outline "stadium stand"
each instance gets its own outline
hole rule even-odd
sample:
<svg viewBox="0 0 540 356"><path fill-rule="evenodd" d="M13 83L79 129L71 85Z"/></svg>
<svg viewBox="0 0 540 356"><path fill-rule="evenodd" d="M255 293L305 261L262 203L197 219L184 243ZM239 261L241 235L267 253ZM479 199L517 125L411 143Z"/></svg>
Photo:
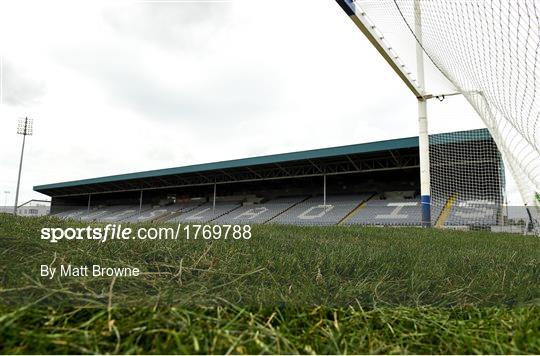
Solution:
<svg viewBox="0 0 540 356"><path fill-rule="evenodd" d="M264 223L268 221L306 199L306 195L301 197L284 197L271 200L264 203L256 204L248 204L238 208L216 219L215 222L221 224L239 224Z"/></svg>
<svg viewBox="0 0 540 356"><path fill-rule="evenodd" d="M52 184L34 187L37 192L51 196L51 214L59 218L106 222L164 222L238 224L257 223L311 225L334 225L419 226L421 218L418 137L409 137L390 140L202 164ZM503 162L489 131L484 129L432 135L430 141L434 157L430 169L432 176L431 217L433 226L444 227L488 228L509 220L502 208L505 186ZM451 160L455 152L467 152L467 160ZM326 203L320 194L327 193ZM215 210L212 203L215 198Z"/></svg>
<svg viewBox="0 0 540 356"><path fill-rule="evenodd" d="M76 207L54 214L52 214L52 216L63 219L76 219L81 215L89 211L87 207Z"/></svg>
<svg viewBox="0 0 540 356"><path fill-rule="evenodd" d="M122 210L127 207L122 205L120 206L113 206L99 207L95 208L76 217L76 220L85 221L89 222L98 221L99 218L104 217Z"/></svg>
<svg viewBox="0 0 540 356"><path fill-rule="evenodd" d="M290 209L272 219L269 223L299 225L333 225L337 224L372 194L360 194L356 195L333 195L327 196L326 205L324 205L323 197L319 196L310 198L296 205Z"/></svg>
<svg viewBox="0 0 540 356"><path fill-rule="evenodd" d="M139 215L139 206L131 205L108 206L95 208L88 211L87 207L77 207L52 215L59 218L102 222L135 222L158 221L200 223L211 222L221 224L262 224L267 223L305 225L334 225L340 223L344 225L401 226L420 226L421 209L419 198L412 192L387 192L380 194L366 193L354 195L329 195L325 207L322 196L309 197L303 196L281 197L261 203L250 202L242 204L238 202L217 201L214 213L211 202L191 202L161 206L143 205ZM498 224L501 206L496 199L484 199L455 195L449 198L446 206L432 206L433 220L440 227L488 227Z"/></svg>
<svg viewBox="0 0 540 356"><path fill-rule="evenodd" d="M168 222L183 223L204 223L209 222L218 218L223 215L228 213L240 207L241 205L238 201L237 203L231 202L216 202L214 210L212 203L207 203L203 204L192 210L188 212L182 213L181 211L180 215L167 220Z"/></svg>
<svg viewBox="0 0 540 356"><path fill-rule="evenodd" d="M139 214L139 205L104 206L92 209L89 212L87 207L77 207L55 214L57 218L104 222L134 222L157 221L201 223L211 222L221 224L262 224L267 223L305 225L333 225L338 224L351 225L394 226L420 226L421 209L419 198L415 196L415 192L366 193L355 195L331 195L327 197L327 205L323 205L323 197L294 196L271 199L261 203L253 203L262 200L254 197L243 203L226 201L217 201L214 213L211 202L187 202L165 206L143 205ZM456 195L448 198L446 206L432 206L432 210L434 225L441 227L489 227L497 224L501 211L496 198L484 199Z"/></svg>
<svg viewBox="0 0 540 356"><path fill-rule="evenodd" d="M448 218L444 223L445 226L457 226L480 227L496 225L500 211L500 204L497 203L495 199L486 199L459 197L452 206Z"/></svg>
<svg viewBox="0 0 540 356"><path fill-rule="evenodd" d="M177 204L165 206L156 206L139 214L137 214L123 220L125 222L143 222L160 220L169 218L176 215L181 212L189 211L194 209L201 204L199 203L186 203L182 204Z"/></svg>
<svg viewBox="0 0 540 356"><path fill-rule="evenodd" d="M421 224L421 205L419 197L406 197L395 194L391 194L385 193L378 197L374 197L366 202L361 209L347 219L346 224L350 225L357 224L363 225L390 226L398 225L403 226L417 226Z"/></svg>
<svg viewBox="0 0 540 356"><path fill-rule="evenodd" d="M119 206L117 210L100 215L96 219L96 221L101 222L119 222L123 220L138 214L140 208L141 212L151 209L151 206L145 205L141 207L133 205L128 205L124 206Z"/></svg>

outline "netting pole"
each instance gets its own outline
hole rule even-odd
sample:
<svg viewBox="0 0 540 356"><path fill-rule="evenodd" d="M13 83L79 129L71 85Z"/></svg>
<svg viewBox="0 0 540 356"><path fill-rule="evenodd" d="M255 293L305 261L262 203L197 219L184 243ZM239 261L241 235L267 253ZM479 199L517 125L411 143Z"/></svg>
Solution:
<svg viewBox="0 0 540 356"><path fill-rule="evenodd" d="M427 102L425 98L419 96L418 102L419 145L420 167L421 200L422 212L422 227L431 227L431 207L430 184L430 173L428 123L427 120ZM422 36L421 10L419 0L414 0L415 16L415 34L418 40L416 44L417 76L417 83L424 95L425 93L424 62L423 54L423 50L420 44Z"/></svg>

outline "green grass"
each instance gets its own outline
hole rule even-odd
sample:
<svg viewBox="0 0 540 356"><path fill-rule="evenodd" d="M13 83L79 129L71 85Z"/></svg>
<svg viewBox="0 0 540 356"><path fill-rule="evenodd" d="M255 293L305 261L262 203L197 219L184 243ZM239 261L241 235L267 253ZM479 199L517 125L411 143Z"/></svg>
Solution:
<svg viewBox="0 0 540 356"><path fill-rule="evenodd" d="M246 241L138 241L64 241L54 244L38 239L41 227L86 226L80 223L47 218L25 219L0 214L0 351L7 353L225 353L540 353L540 239L528 236L406 228L313 227L253 226L253 239ZM144 275L130 278L58 278L47 280L39 277L39 265L51 263L56 266L62 264L140 267Z"/></svg>

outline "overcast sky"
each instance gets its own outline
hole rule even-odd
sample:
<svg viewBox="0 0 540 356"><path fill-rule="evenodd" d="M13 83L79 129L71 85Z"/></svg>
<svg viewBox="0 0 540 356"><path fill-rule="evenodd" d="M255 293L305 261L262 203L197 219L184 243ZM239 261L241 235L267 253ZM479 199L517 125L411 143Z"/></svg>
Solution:
<svg viewBox="0 0 540 356"><path fill-rule="evenodd" d="M203 1L17 1L0 2L0 54L2 61L0 120L0 205L4 204L5 191L10 191L8 203L13 203L22 136L16 135L17 118L27 116L34 119L34 136L28 138L19 201L46 197L32 191L34 185L253 156L413 136L417 134L417 105L414 97L334 1L255 0ZM483 127L482 122L460 97L451 97L442 102L429 102L430 133Z"/></svg>

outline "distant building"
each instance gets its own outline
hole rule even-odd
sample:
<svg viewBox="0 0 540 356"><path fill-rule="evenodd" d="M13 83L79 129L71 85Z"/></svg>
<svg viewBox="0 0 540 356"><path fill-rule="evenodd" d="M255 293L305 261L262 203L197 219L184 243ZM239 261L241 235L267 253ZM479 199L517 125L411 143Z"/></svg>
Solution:
<svg viewBox="0 0 540 356"><path fill-rule="evenodd" d="M17 212L19 216L41 216L48 215L50 211L50 206L42 205L38 205L34 206L23 206L19 208ZM0 206L0 213L7 213L12 214L13 212L13 206Z"/></svg>

